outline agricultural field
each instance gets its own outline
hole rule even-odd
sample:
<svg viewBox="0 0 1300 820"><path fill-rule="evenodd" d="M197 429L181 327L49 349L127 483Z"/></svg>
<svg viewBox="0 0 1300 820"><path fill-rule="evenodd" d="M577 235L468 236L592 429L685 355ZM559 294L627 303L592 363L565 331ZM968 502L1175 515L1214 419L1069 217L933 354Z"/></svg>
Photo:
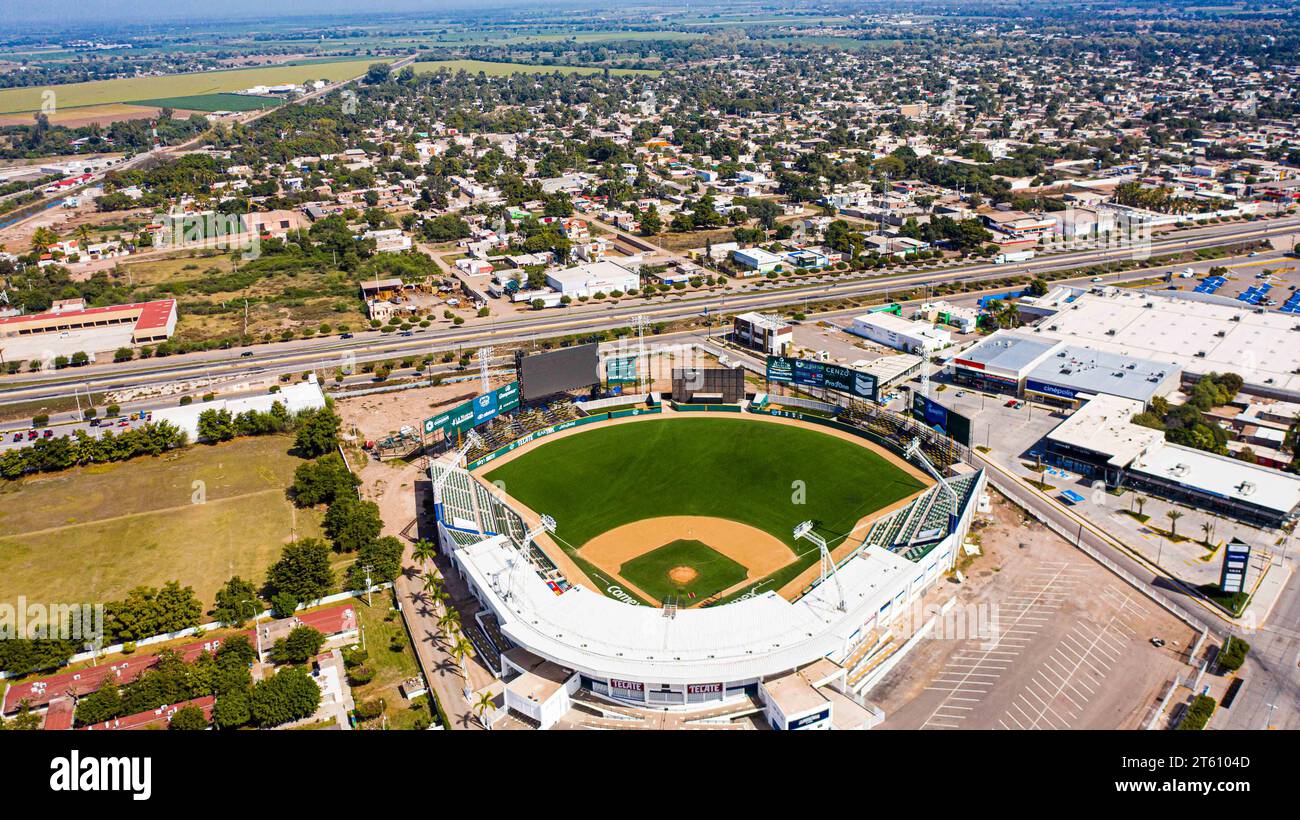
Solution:
<svg viewBox="0 0 1300 820"><path fill-rule="evenodd" d="M215 94L196 95L134 101L136 104L200 112L223 111L231 111L240 112L275 107L284 101L271 97L226 93Z"/></svg>
<svg viewBox="0 0 1300 820"><path fill-rule="evenodd" d="M294 538L321 536L319 512L296 509L284 494L301 459L289 454L293 439L285 435L242 439L215 446L197 445L156 458L143 458L124 463L88 466L7 483L0 490L0 600L15 601L20 594L32 602L115 601L140 584L157 586L174 579L192 587L206 607L211 606L216 590L234 573L259 584L285 544ZM335 563L340 576L349 559L339 556Z"/></svg>
<svg viewBox="0 0 1300 820"><path fill-rule="evenodd" d="M232 92L255 86L305 82L320 79L335 82L363 75L370 64L381 60L377 58L298 65L282 65L257 68L95 81L46 87L33 87L0 89L0 113L34 112L42 108L44 90L54 90L56 107L63 109L147 100L169 99Z"/></svg>
<svg viewBox="0 0 1300 820"><path fill-rule="evenodd" d="M599 74L606 70L600 67L579 66L536 65L482 61L477 60L443 60L414 62L413 67L416 72L434 72L444 68L453 72L463 70L470 73L483 72L490 76L505 76L516 73L546 74L553 73ZM639 74L656 75L661 72L655 70L633 69L609 69L611 75L624 75Z"/></svg>

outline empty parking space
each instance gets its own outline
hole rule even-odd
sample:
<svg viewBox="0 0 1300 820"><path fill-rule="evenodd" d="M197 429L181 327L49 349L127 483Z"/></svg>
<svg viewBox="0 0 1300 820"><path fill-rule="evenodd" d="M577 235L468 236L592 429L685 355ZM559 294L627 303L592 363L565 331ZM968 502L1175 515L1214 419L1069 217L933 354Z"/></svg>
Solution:
<svg viewBox="0 0 1300 820"><path fill-rule="evenodd" d="M1102 728L1133 728L1139 726L1170 680L1188 669L1181 658L1194 636L1191 629L1050 532L1023 523L1015 509L1000 499L994 506L995 522L979 532L985 553L969 567L957 602L966 611L984 613L980 634L944 635L938 627L867 695L888 714L884 728L940 730L980 729L1015 730ZM1152 637L1163 638L1165 647L1152 646Z"/></svg>

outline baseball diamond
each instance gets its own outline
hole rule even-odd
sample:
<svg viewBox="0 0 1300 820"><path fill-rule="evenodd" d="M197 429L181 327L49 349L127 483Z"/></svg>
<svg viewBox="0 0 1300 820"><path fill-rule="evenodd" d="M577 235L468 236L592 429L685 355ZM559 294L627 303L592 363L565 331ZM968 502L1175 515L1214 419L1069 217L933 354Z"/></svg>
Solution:
<svg viewBox="0 0 1300 820"><path fill-rule="evenodd" d="M646 599L661 602L670 595L683 607L771 589L789 597L807 584L799 576L819 558L816 549L791 537L792 524L811 519L833 547L861 540L872 517L923 490L930 482L902 461L859 440L801 426L753 419L692 417L641 420L628 424L613 424L566 437L542 440L539 445L496 463L483 477L525 508L553 516L559 523L552 542L585 569L592 565ZM732 572L713 571L717 563L681 560L646 574L644 568L661 564L649 557L700 552L735 566ZM675 583L664 573L678 564L693 566L697 574L688 585ZM591 585L609 594L608 583Z"/></svg>

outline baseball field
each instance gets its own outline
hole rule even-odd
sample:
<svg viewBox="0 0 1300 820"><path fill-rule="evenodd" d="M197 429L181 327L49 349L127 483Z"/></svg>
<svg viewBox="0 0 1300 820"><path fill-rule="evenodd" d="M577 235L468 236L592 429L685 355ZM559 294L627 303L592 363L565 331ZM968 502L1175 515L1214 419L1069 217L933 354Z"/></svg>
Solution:
<svg viewBox="0 0 1300 820"><path fill-rule="evenodd" d="M643 600L693 606L776 589L783 594L818 559L813 545L792 539L792 528L809 519L833 549L857 544L872 518L912 498L929 483L903 462L855 437L803 425L750 418L658 418L604 426L552 439L495 463L483 477L532 514L549 514L558 521L552 543L582 568L596 588L613 595L612 585Z"/></svg>

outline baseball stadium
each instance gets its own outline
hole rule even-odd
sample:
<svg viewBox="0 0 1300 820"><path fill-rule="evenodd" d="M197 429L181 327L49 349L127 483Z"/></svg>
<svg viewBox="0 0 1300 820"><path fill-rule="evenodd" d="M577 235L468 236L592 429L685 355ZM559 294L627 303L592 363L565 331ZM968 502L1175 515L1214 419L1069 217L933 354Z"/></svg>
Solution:
<svg viewBox="0 0 1300 820"><path fill-rule="evenodd" d="M528 381L522 378L524 402L512 415L495 417L430 466L439 539L482 606L478 622L491 642L509 710L538 729L554 726L576 703L610 715L626 709L681 711L722 720L736 710L760 711L772 727L784 729L867 728L882 718L860 694L903 655L889 624L952 568L984 476L964 465L934 432L861 407L834 415L797 412L771 405L765 393L723 404L667 400L654 393L609 402L556 400L528 402Z"/></svg>

